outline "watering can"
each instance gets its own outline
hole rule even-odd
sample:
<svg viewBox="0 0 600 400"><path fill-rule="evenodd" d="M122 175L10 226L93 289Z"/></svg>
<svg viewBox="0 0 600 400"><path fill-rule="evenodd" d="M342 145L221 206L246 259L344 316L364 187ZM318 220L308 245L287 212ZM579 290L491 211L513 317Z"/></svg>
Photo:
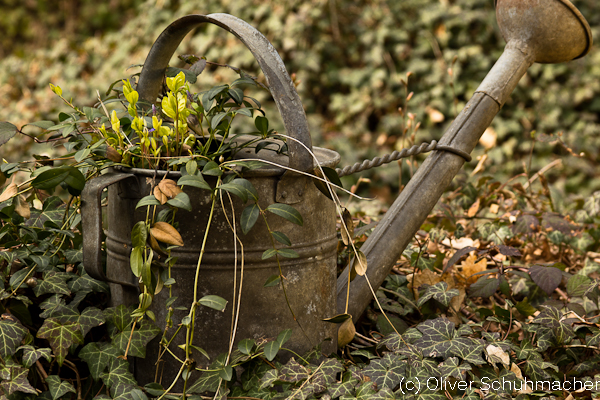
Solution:
<svg viewBox="0 0 600 400"><path fill-rule="evenodd" d="M375 288L381 285L393 266L472 151L482 135L527 70L534 62L545 63L567 62L589 53L592 43L590 27L579 11L567 0L496 0L496 9L498 25L507 44L503 53L474 94L361 248L367 259L368 268L365 276L358 276L348 285L351 265L336 280L336 254L335 205L313 186L309 178L285 169L269 166L245 174L269 205L274 202L292 204L305 219L301 228L276 218L268 221L272 230L278 230L288 235L300 257L282 261L282 270L288 292L287 300L281 288L264 288L265 279L280 271L272 261L261 259L260 255L271 244L266 227L256 226L247 236L240 236L245 254L243 277L239 259L240 249L234 240L224 211L220 210L210 228L213 232L200 271L201 281L198 290L203 294L217 294L240 308L238 321L229 314L207 309L198 313L195 345L204 348L212 358L243 338L263 339L276 337L282 329L294 329L288 348L301 353L320 343L325 354L336 349L336 326L321 321L338 313L348 312L357 320L373 298L368 281ZM233 33L249 48L264 73L288 135L296 139L288 142L289 154L272 161L298 171L313 173L317 162L323 166L334 167L339 161L339 155L334 151L312 147L306 118L300 99L279 55L263 35L242 20L226 14L188 15L172 23L158 38L147 57L137 88L141 98L153 103L158 96L168 62L187 33L202 23L213 23ZM134 304L137 300L138 286L129 266L131 247L130 233L134 223L145 218L145 213L134 209L139 199L150 193L152 180L161 179L165 172L134 169L113 170L88 182L82 196L82 214L85 269L92 277L110 282L113 304ZM184 188L192 200L194 212L178 211L178 219L185 246L172 252L179 260L173 270L175 296L189 299L203 232L207 219L205 211L210 197L196 188ZM154 381L154 364L159 348L151 344L148 348L147 359L135 366L137 379L142 383ZM100 206L101 193L107 186L108 194L107 267L104 271L101 256L102 213ZM166 295L164 290L154 299L153 308L159 322L164 318ZM164 373L169 376L179 369L179 361L165 360ZM200 354L194 354L199 365L209 364ZM239 285L243 286L240 299L236 295ZM230 333L235 324L237 334L235 338ZM178 173L168 172L169 176L176 180ZM307 149L312 149L318 160L313 158ZM241 212L241 203L234 208Z"/></svg>

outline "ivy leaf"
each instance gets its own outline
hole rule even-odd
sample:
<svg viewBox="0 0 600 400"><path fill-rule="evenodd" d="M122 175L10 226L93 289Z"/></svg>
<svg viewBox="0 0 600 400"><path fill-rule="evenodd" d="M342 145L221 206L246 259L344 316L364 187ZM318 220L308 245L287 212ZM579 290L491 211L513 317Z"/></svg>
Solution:
<svg viewBox="0 0 600 400"><path fill-rule="evenodd" d="M303 381L309 377L309 371L305 367L301 365L292 357L280 370L278 380L285 382L292 383L297 383Z"/></svg>
<svg viewBox="0 0 600 400"><path fill-rule="evenodd" d="M545 292L549 295L558 287L562 280L562 273L560 269L553 267L547 267L539 265L534 265L529 268L529 273L533 281Z"/></svg>
<svg viewBox="0 0 600 400"><path fill-rule="evenodd" d="M226 354L221 354L211 364L206 372L203 372L199 379L188 389L189 393L216 392L219 388L221 381L220 375L220 370L225 367Z"/></svg>
<svg viewBox="0 0 600 400"><path fill-rule="evenodd" d="M112 340L112 344L124 353L126 349L131 335L131 341L128 354L136 357L145 358L147 344L157 335L162 331L148 320L145 319L138 323L132 334L131 331L124 331L117 334Z"/></svg>
<svg viewBox="0 0 600 400"><path fill-rule="evenodd" d="M109 287L107 283L96 280L86 273L82 271L82 275L75 279L70 282L70 290L75 293L80 292L96 292L109 293Z"/></svg>
<svg viewBox="0 0 600 400"><path fill-rule="evenodd" d="M6 369L9 371L9 377L3 380L0 385L6 394L10 395L16 392L21 392L33 394L37 394L36 390L31 386L27 378L29 370L24 368L18 367L10 367ZM5 395L1 397L6 398Z"/></svg>
<svg viewBox="0 0 600 400"><path fill-rule="evenodd" d="M75 343L79 344L83 344L83 338L79 324L75 322L63 323L55 318L49 318L44 321L37 334L37 337L48 340L56 358L57 364L61 367L70 346Z"/></svg>
<svg viewBox="0 0 600 400"><path fill-rule="evenodd" d="M38 280L38 284L32 289L37 297L41 295L49 293L58 294L70 295L71 293L66 282L70 277L69 275L63 272L49 272L45 274L45 275L43 280Z"/></svg>
<svg viewBox="0 0 600 400"><path fill-rule="evenodd" d="M80 350L79 357L86 362L94 380L99 380L101 375L112 360L122 354L120 352L116 347L109 343L104 343L90 342Z"/></svg>
<svg viewBox="0 0 600 400"><path fill-rule="evenodd" d="M580 297L584 296L589 287L591 286L592 282L588 277L584 275L577 274L570 277L568 281L566 286L567 292L570 297Z"/></svg>
<svg viewBox="0 0 600 400"><path fill-rule="evenodd" d="M58 375L51 375L47 377L46 376L45 380L48 385L51 395L53 400L57 400L58 399L67 393L71 392L72 393L76 393L76 391L72 384L66 381L61 380Z"/></svg>
<svg viewBox="0 0 600 400"><path fill-rule="evenodd" d="M14 355L17 347L28 332L27 329L16 322L6 319L0 319L0 354L3 360L13 355Z"/></svg>
<svg viewBox="0 0 600 400"><path fill-rule="evenodd" d="M340 361L334 358L330 358L325 360L320 366L320 368L312 375L311 381L316 387L316 392L322 392L326 390L330 385L337 382L337 375L343 371L344 369ZM317 367L315 367L311 370L315 371Z"/></svg>
<svg viewBox="0 0 600 400"><path fill-rule="evenodd" d="M561 313L557 308L553 307L545 306L541 306L542 310L540 314L535 318L533 319L532 324L539 324L550 329L558 327L560 323Z"/></svg>
<svg viewBox="0 0 600 400"><path fill-rule="evenodd" d="M342 377L342 383L334 383L328 387L328 393L331 398L339 398L348 394L352 392L359 382L359 380L353 377L351 372L345 372Z"/></svg>
<svg viewBox="0 0 600 400"><path fill-rule="evenodd" d="M43 356L49 362L51 358L51 349L47 348L41 348L37 349L30 345L25 345L18 348L19 349L23 349L22 363L26 368L30 368L38 360Z"/></svg>
<svg viewBox="0 0 600 400"><path fill-rule="evenodd" d="M133 320L131 316L131 312L133 311L133 307L128 307L124 305L119 305L119 306L106 309L103 312L106 318L106 321L111 323L113 329L115 329L120 332L122 332L128 329Z"/></svg>
<svg viewBox="0 0 600 400"><path fill-rule="evenodd" d="M268 206L266 209L268 211L282 217L291 222L302 227L303 223L303 219L300 213L293 207L289 205L280 203L276 203Z"/></svg>
<svg viewBox="0 0 600 400"><path fill-rule="evenodd" d="M462 337L452 340L450 350L450 354L462 358L463 360L476 365L482 365L486 363L482 357L482 353L484 349L483 343L479 340L471 338Z"/></svg>
<svg viewBox="0 0 600 400"><path fill-rule="evenodd" d="M386 353L383 358L371 360L368 366L363 369L363 373L367 376L381 388L388 388L392 389L397 386L404 375L406 367L406 361L401 360L399 356L391 353Z"/></svg>
<svg viewBox="0 0 600 400"><path fill-rule="evenodd" d="M91 328L104 324L106 320L104 315L100 309L93 307L87 307L81 314L78 320L80 325L83 336L87 335Z"/></svg>
<svg viewBox="0 0 600 400"><path fill-rule="evenodd" d="M102 373L101 378L105 385L110 388L111 387L118 384L133 385L137 385L137 383L133 376L129 371L129 362L121 358L113 358L111 361L108 372Z"/></svg>
<svg viewBox="0 0 600 400"><path fill-rule="evenodd" d="M458 358L454 357L450 357L440 364L439 371L442 377L448 377L452 376L459 380L464 379L466 371L470 371L472 367L468 364L460 364Z"/></svg>
<svg viewBox="0 0 600 400"><path fill-rule="evenodd" d="M448 284L442 281L435 284L427 287L422 297L418 299L417 305L420 307L427 301L432 298L444 305L446 307L448 307L452 298L459 295L458 289L454 289L448 290Z"/></svg>
<svg viewBox="0 0 600 400"><path fill-rule="evenodd" d="M451 343L454 338L454 323L445 318L436 318L438 319L428 320L420 324L415 327L424 335L415 341L414 345L422 351L423 355L431 357L439 357L446 358L450 355Z"/></svg>

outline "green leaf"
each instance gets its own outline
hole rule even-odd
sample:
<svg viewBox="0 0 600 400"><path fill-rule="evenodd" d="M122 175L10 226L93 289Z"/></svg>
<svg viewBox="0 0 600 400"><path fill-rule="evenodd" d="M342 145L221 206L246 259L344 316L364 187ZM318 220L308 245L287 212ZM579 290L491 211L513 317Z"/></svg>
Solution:
<svg viewBox="0 0 600 400"><path fill-rule="evenodd" d="M244 339L238 343L238 348L241 353L246 355L250 355L255 345L255 341L251 339Z"/></svg>
<svg viewBox="0 0 600 400"><path fill-rule="evenodd" d="M221 122L227 115L226 113L222 112L221 112L212 117L211 124L211 129L214 130L217 128L217 127Z"/></svg>
<svg viewBox="0 0 600 400"><path fill-rule="evenodd" d="M4 379L1 384L0 384L6 395L10 395L18 391L19 392L34 394L37 394L37 392L30 384L27 377L29 370L24 368L11 366L11 367L6 368L8 375L3 377ZM6 396L1 397L6 398Z"/></svg>
<svg viewBox="0 0 600 400"><path fill-rule="evenodd" d="M497 278L489 278L486 276L484 276L480 278L479 277L478 281L471 285L469 289L469 297L487 297L491 296L495 293L498 288L500 283Z"/></svg>
<svg viewBox="0 0 600 400"><path fill-rule="evenodd" d="M284 233L277 231L272 231L271 233L274 238L279 242L285 245L290 246L292 245L292 243L290 239Z"/></svg>
<svg viewBox="0 0 600 400"><path fill-rule="evenodd" d="M221 383L221 378L219 374L220 370L224 368L225 364L226 354L223 354L218 356L216 360L212 363L210 365L207 372L203 372L199 379L189 388L189 393L194 393L215 392L218 390Z"/></svg>
<svg viewBox="0 0 600 400"><path fill-rule="evenodd" d="M71 392L72 393L76 393L76 391L72 384L66 381L62 381L58 375L51 375L47 377L46 376L45 380L48 385L53 400L57 400L58 399L67 393Z"/></svg>
<svg viewBox="0 0 600 400"><path fill-rule="evenodd" d="M61 168L65 168L69 174L65 179L65 183L69 186L69 188L74 190L77 195L82 191L85 185L85 176L81 173L79 169L71 166L61 167Z"/></svg>
<svg viewBox="0 0 600 400"><path fill-rule="evenodd" d="M585 294L588 289L592 284L592 281L588 277L584 275L577 274L570 277L567 283L566 287L568 295L572 297L581 297Z"/></svg>
<svg viewBox="0 0 600 400"><path fill-rule="evenodd" d="M286 329L282 331L281 331L276 339L276 341L279 345L280 347L290 339L292 335L292 330L290 329Z"/></svg>
<svg viewBox="0 0 600 400"><path fill-rule="evenodd" d="M291 249L288 249L285 248L281 249L277 249L277 253L283 257L288 258L299 258L299 254L295 251Z"/></svg>
<svg viewBox="0 0 600 400"><path fill-rule="evenodd" d="M187 211L192 211L191 201L190 200L188 195L184 192L180 192L173 198L168 200L167 203L168 204L175 207L186 210Z"/></svg>
<svg viewBox="0 0 600 400"><path fill-rule="evenodd" d="M143 247L134 247L132 250L130 257L130 266L132 271L135 276L139 278L142 272L143 263L143 259L142 255L143 251Z"/></svg>
<svg viewBox="0 0 600 400"><path fill-rule="evenodd" d="M212 191L212 189L208 184L202 177L201 175L184 175L178 180L177 184L181 186L184 185L191 186Z"/></svg>
<svg viewBox="0 0 600 400"><path fill-rule="evenodd" d="M144 247L146 244L148 234L148 230L145 221L139 221L133 226L131 234L132 245L135 249L135 247Z"/></svg>
<svg viewBox="0 0 600 400"><path fill-rule="evenodd" d="M457 357L450 357L440 364L439 369L441 376L446 377L453 377L459 380L464 380L466 371L470 371L472 369L470 365L466 363L461 364Z"/></svg>
<svg viewBox="0 0 600 400"><path fill-rule="evenodd" d="M137 383L133 376L129 371L129 361L119 358L113 358L109 366L108 372L102 373L101 378L105 385L110 388L118 384L133 385L137 385Z"/></svg>
<svg viewBox="0 0 600 400"><path fill-rule="evenodd" d="M93 379L98 380L102 374L111 362L112 360L122 354L116 347L109 343L90 342L80 350L79 357L84 360L87 364Z"/></svg>
<svg viewBox="0 0 600 400"><path fill-rule="evenodd" d="M210 308L220 311L224 311L228 302L224 299L221 297L214 295L209 295L202 297L199 301L199 303Z"/></svg>
<svg viewBox="0 0 600 400"><path fill-rule="evenodd" d="M245 203L247 202L248 198L248 193L244 186L240 185L236 183L236 179L234 181L227 183L221 185L216 188L218 189L225 190L230 193L238 197Z"/></svg>
<svg viewBox="0 0 600 400"><path fill-rule="evenodd" d="M17 347L28 332L24 327L19 324L8 319L0 319L0 356L4 359L11 356L15 353Z"/></svg>
<svg viewBox="0 0 600 400"><path fill-rule="evenodd" d="M219 375L223 380L228 382L231 381L231 380L233 376L233 368L230 366L225 366L224 368L219 371Z"/></svg>
<svg viewBox="0 0 600 400"><path fill-rule="evenodd" d="M302 217L298 211L293 207L289 205L280 203L276 203L268 206L266 210L284 218L289 221L297 225L301 226L303 225L303 221Z"/></svg>
<svg viewBox="0 0 600 400"><path fill-rule="evenodd" d="M442 281L435 284L427 287L424 294L420 297L417 303L417 306L421 307L425 302L432 298L439 302L446 307L449 307L452 298L459 295L459 291L455 289L448 290L448 284Z"/></svg>
<svg viewBox="0 0 600 400"><path fill-rule="evenodd" d="M264 354L268 361L272 361L275 357L280 349L280 347L279 343L275 340L275 341L268 342L264 347Z"/></svg>
<svg viewBox="0 0 600 400"><path fill-rule="evenodd" d="M51 272L46 273L43 280L38 280L38 284L32 289L37 297L41 295L49 293L58 294L70 295L71 293L66 282L70 277L67 273L59 272L55 272L51 271Z"/></svg>
<svg viewBox="0 0 600 400"><path fill-rule="evenodd" d="M155 206L160 205L160 203L156 198L155 196L151 194L140 199L136 206L136 210L137 209L144 206Z"/></svg>
<svg viewBox="0 0 600 400"><path fill-rule="evenodd" d="M0 146L1 146L7 142L13 137L14 137L19 130L16 126L8 122L4 121L0 122Z"/></svg>
<svg viewBox="0 0 600 400"><path fill-rule="evenodd" d="M37 349L29 345L19 347L19 349L23 349L22 363L27 369L34 365L36 361L43 357L48 361L52 360L51 359L51 348L39 348Z"/></svg>
<svg viewBox="0 0 600 400"><path fill-rule="evenodd" d="M264 284L263 287L273 287L278 285L281 280L281 276L279 274L275 274L271 276L270 276Z"/></svg>
<svg viewBox="0 0 600 400"><path fill-rule="evenodd" d="M272 257L278 253L277 249L268 249L264 251L262 255L262 260L264 260Z"/></svg>
<svg viewBox="0 0 600 400"><path fill-rule="evenodd" d="M84 337L94 327L104 324L106 320L104 315L101 310L95 307L87 307L80 315L77 321L81 328L82 333Z"/></svg>
<svg viewBox="0 0 600 400"><path fill-rule="evenodd" d="M37 334L37 338L47 339L54 352L55 357L58 365L61 366L70 346L75 343L79 344L83 344L83 336L79 324L75 322L66 323L64 324L56 318L49 318L44 321Z"/></svg>
<svg viewBox="0 0 600 400"><path fill-rule="evenodd" d="M304 380L309 378L310 374L306 367L301 365L292 357L280 370L278 380L285 382L292 383L298 383Z"/></svg>
<svg viewBox="0 0 600 400"><path fill-rule="evenodd" d="M562 280L562 272L558 268L552 267L546 267L539 265L534 265L529 268L529 273L533 281L545 292L549 295L558 287Z"/></svg>
<svg viewBox="0 0 600 400"><path fill-rule="evenodd" d="M37 189L44 190L51 190L53 189L68 178L70 173L69 171L62 168L55 168L43 172L36 177L32 182L32 186Z"/></svg>
<svg viewBox="0 0 600 400"><path fill-rule="evenodd" d="M369 365L362 370L363 374L367 376L381 388L388 388L392 389L397 386L404 375L406 364L397 356L387 352L384 357L380 359L375 359L370 361Z"/></svg>
<svg viewBox="0 0 600 400"><path fill-rule="evenodd" d="M240 219L240 225L244 234L247 234L256 222L260 213L260 208L256 203L252 203L243 209Z"/></svg>
<svg viewBox="0 0 600 400"><path fill-rule="evenodd" d="M204 167L202 173L203 175L214 176L220 176L224 173L223 172L217 163L213 161L209 161Z"/></svg>
<svg viewBox="0 0 600 400"><path fill-rule="evenodd" d="M517 303L515 306L519 313L520 313L525 316L530 316L534 314L537 310L537 309L530 304L527 300L527 298Z"/></svg>
<svg viewBox="0 0 600 400"><path fill-rule="evenodd" d="M136 324L136 327L133 332L127 330L119 333L113 337L112 344L122 352L124 353L131 336L131 340L128 354L135 357L145 358L147 344L156 336L163 331L147 319L143 319Z"/></svg>
<svg viewBox="0 0 600 400"><path fill-rule="evenodd" d="M257 116L255 119L255 125L257 129L262 135L266 135L268 132L268 128L269 122L268 124L268 119L262 116Z"/></svg>
<svg viewBox="0 0 600 400"><path fill-rule="evenodd" d="M167 67L165 74L166 77L168 77L172 78L176 76L181 72L184 74L186 82L192 83L190 84L196 83L197 79L197 75L187 69L178 68L174 67Z"/></svg>

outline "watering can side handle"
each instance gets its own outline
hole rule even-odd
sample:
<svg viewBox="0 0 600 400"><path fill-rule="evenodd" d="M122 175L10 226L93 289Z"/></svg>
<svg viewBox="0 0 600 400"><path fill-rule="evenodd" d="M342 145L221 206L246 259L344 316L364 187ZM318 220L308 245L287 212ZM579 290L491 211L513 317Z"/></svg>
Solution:
<svg viewBox="0 0 600 400"><path fill-rule="evenodd" d="M152 103L156 100L161 88L165 71L171 58L182 40L189 32L203 23L212 23L234 34L253 54L264 74L277 107L282 117L287 134L300 142L289 141L288 146L290 168L302 171L313 171L313 159L310 152L305 148L312 149L312 142L310 137L307 119L299 96L281 58L273 46L259 31L239 18L226 14L211 14L209 15L188 15L173 22L161 33L153 45L146 59L140 77L137 89L141 98Z"/></svg>
<svg viewBox="0 0 600 400"><path fill-rule="evenodd" d="M103 270L101 248L102 226L102 218L101 199L102 191L109 186L122 180L129 178L135 178L134 174L110 173L106 173L87 182L81 196L82 235L83 239L83 264L86 272L93 278L101 281L110 282L139 289L137 285L129 282L116 281L111 279L106 276Z"/></svg>

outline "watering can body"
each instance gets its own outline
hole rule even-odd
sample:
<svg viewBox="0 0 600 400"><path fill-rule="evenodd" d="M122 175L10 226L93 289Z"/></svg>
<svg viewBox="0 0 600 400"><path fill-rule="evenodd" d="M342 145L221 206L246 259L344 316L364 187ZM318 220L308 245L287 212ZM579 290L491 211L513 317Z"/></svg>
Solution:
<svg viewBox="0 0 600 400"><path fill-rule="evenodd" d="M312 184L304 186L300 181L297 187L305 187L300 200L292 206L303 216L303 226L298 226L274 214L266 213L267 226L261 216L248 234L243 234L240 224L241 214L245 206L239 198L222 194L223 198L217 202L210 227L211 196L208 190L185 186L184 190L191 200L193 211L179 209L174 216L185 246L172 249L171 256L178 258L169 275L177 282L169 289L165 287L155 296L151 307L160 328L164 328L168 310L166 306L169 297L178 297L171 307L189 307L193 300L195 274L206 228L209 232L199 271L198 298L209 295L217 295L228 301L225 311L219 311L203 306L197 307L193 345L205 350L210 360L194 349L192 356L199 367L207 367L220 353L227 352L232 342L235 350L240 340L249 338L259 342L275 338L282 330L291 329L293 334L284 347L301 354L320 344L324 354L336 351L336 325L321 321L336 313L336 295L337 239L334 203L326 197ZM98 220L92 220L90 209L100 197L104 187L108 186L108 203L106 211L106 276L110 283L112 305L134 305L138 302L137 280L130 268L131 232L136 222L146 220L146 207L135 208L140 199L149 194L166 172L140 169L114 170L91 181L83 194L83 229L98 232ZM259 205L263 209L275 202L278 182L284 172L281 168L267 166L244 174L259 193ZM156 362L160 352L159 335L147 348L145 360L136 360L135 375L140 383L154 382ZM262 255L266 250L282 246L272 239L268 229L284 233L292 243L291 248L299 254L298 258L279 258L279 265L274 257L263 260ZM164 382L171 382L182 364L166 353L158 366ZM330 150L316 148L315 152L323 166L334 166L339 160L339 155ZM182 360L186 354L177 346L185 343L185 330L181 330L169 348ZM168 330L167 337L171 337L188 310L174 310L173 327ZM271 287L263 287L269 278L280 274L279 266L284 277L285 293L281 283ZM99 237L84 243L86 256L101 244ZM177 181L179 173L170 172L168 178ZM236 243L232 227L233 221L240 242ZM164 262L165 257L155 253L155 257ZM104 271L93 271L96 276ZM155 268L156 277L161 272ZM233 333L236 337L230 342Z"/></svg>

